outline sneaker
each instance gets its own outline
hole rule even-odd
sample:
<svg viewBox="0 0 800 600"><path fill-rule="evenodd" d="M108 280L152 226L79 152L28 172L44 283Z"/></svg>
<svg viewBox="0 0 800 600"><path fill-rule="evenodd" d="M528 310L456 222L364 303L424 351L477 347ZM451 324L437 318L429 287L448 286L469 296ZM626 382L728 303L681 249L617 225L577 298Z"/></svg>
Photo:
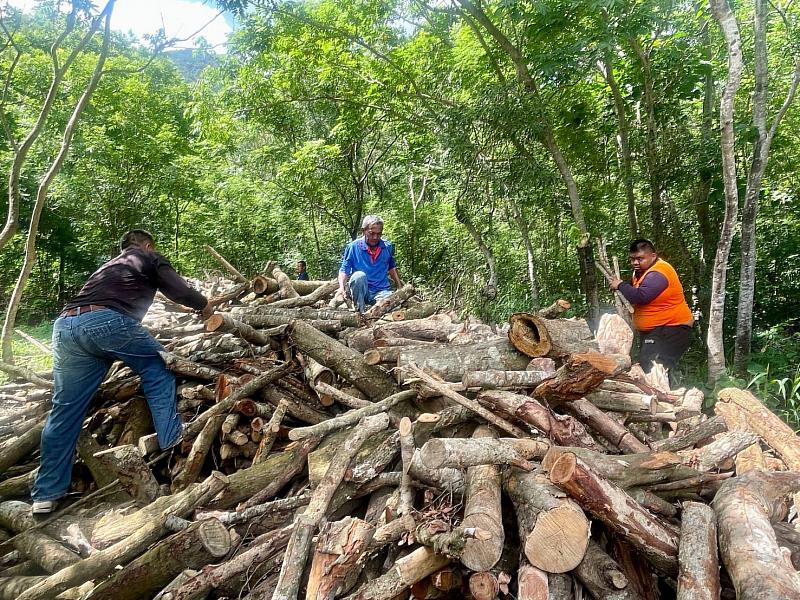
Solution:
<svg viewBox="0 0 800 600"><path fill-rule="evenodd" d="M48 514L53 513L55 509L57 504L57 500L46 500L42 501L34 501L32 505L31 512L35 515Z"/></svg>

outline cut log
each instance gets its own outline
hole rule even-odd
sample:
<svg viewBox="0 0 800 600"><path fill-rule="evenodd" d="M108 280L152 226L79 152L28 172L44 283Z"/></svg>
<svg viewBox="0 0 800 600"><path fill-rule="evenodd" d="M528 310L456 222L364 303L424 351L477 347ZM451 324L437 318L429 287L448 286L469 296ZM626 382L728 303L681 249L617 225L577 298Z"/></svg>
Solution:
<svg viewBox="0 0 800 600"><path fill-rule="evenodd" d="M353 408L361 408L370 404L371 401L358 398L348 393L333 386L328 385L322 382L318 382L316 385L319 392L327 395L344 405ZM355 391L361 394L356 389Z"/></svg>
<svg viewBox="0 0 800 600"><path fill-rule="evenodd" d="M660 452L672 452L692 447L720 433L724 433L728 429L725 421L721 417L717 416L703 422L686 432L685 435L672 437L659 441L653 443L653 450Z"/></svg>
<svg viewBox="0 0 800 600"><path fill-rule="evenodd" d="M281 425L283 419L288 409L288 402L284 399L279 402L265 428L257 450L253 458L253 465L258 464L266 460L277 438Z"/></svg>
<svg viewBox="0 0 800 600"><path fill-rule="evenodd" d="M420 458L426 466L433 469L444 467L459 468L490 464L523 466L526 470L531 470L526 463L533 460L541 460L549 449L550 443L545 440L508 438L504 439L480 438L434 438L425 443L420 450Z"/></svg>
<svg viewBox="0 0 800 600"><path fill-rule="evenodd" d="M308 307L294 308L275 308L268 306L261 306L254 313L252 309L235 309L231 311L232 315L239 320L257 328L262 327L271 327L283 324L288 324L294 320L301 320L305 322L314 321L338 321L341 327L356 327L360 326L358 314L350 311L318 309Z"/></svg>
<svg viewBox="0 0 800 600"><path fill-rule="evenodd" d="M92 590L85 600L137 600L152 596L168 584L185 568L199 569L226 556L231 548L230 536L224 525L215 519L207 519L193 523L187 528L163 540Z"/></svg>
<svg viewBox="0 0 800 600"><path fill-rule="evenodd" d="M565 403L566 409L611 443L615 447L626 453L634 453L647 452L650 448L641 442L625 427L605 413L584 397L576 400Z"/></svg>
<svg viewBox="0 0 800 600"><path fill-rule="evenodd" d="M550 468L549 477L550 481L568 493L582 507L632 544L662 573L672 576L677 574L678 535L653 516L620 488L594 473L586 464L573 453L567 452L560 456Z"/></svg>
<svg viewBox="0 0 800 600"><path fill-rule="evenodd" d="M464 516L461 523L462 527L474 527L488 532L490 537L485 540L468 540L459 560L472 571L488 571L500 560L505 538L505 534L502 521L501 498L501 479L498 467L494 465L482 465L467 468ZM479 426L473 434L473 438L495 438L496 434L489 427Z"/></svg>
<svg viewBox="0 0 800 600"><path fill-rule="evenodd" d="M474 600L494 600L498 595L500 591L500 586L497 578L492 572L478 572L472 574L469 579L469 590L471 595Z"/></svg>
<svg viewBox="0 0 800 600"><path fill-rule="evenodd" d="M677 600L719 600L721 593L717 547L717 534L716 521L713 509L706 505L694 502L688 502L683 505L679 553L679 568Z"/></svg>
<svg viewBox="0 0 800 600"><path fill-rule="evenodd" d="M698 449L685 452L680 455L685 463L701 472L705 472L718 468L758 441L758 436L752 432L739 430L726 433L711 443Z"/></svg>
<svg viewBox="0 0 800 600"><path fill-rule="evenodd" d="M564 401L576 400L595 390L606 379L622 372L630 368L630 360L627 356L617 355L606 356L595 352L573 353L563 366L559 368L554 377L543 382L534 390L533 396L539 400L548 402L551 406L555 406Z"/></svg>
<svg viewBox="0 0 800 600"><path fill-rule="evenodd" d="M28 431L17 437L0 444L0 473L5 472L34 450L39 447L41 436L46 420L46 416L30 426Z"/></svg>
<svg viewBox="0 0 800 600"><path fill-rule="evenodd" d="M316 392L320 402L324 406L331 406L335 400L330 394L326 393L321 389L320 384L324 384L330 387L335 381L335 375L332 371L315 360L311 358L306 358L305 373L306 383Z"/></svg>
<svg viewBox="0 0 800 600"><path fill-rule="evenodd" d="M504 486L516 509L520 538L526 558L533 566L550 573L562 573L573 570L583 559L586 552L590 530L589 523L581 508L548 481L546 477L535 473L525 473L511 468L504 480Z"/></svg>
<svg viewBox="0 0 800 600"><path fill-rule="evenodd" d="M108 470L114 474L122 486L134 499L140 505L148 504L160 495L159 485L152 472L144 460L137 447L130 445L122 445L95 453L94 457L108 465Z"/></svg>
<svg viewBox="0 0 800 600"><path fill-rule="evenodd" d="M488 370L490 371L475 371L466 373L462 379L462 385L466 388L498 389L507 388L533 388L546 379L554 375L556 371L540 371L536 370L514 371Z"/></svg>
<svg viewBox="0 0 800 600"><path fill-rule="evenodd" d="M414 320L427 318L435 313L437 309L436 303L429 301L424 301L415 304L411 304L403 308L396 310L391 313L391 320L396 321Z"/></svg>
<svg viewBox="0 0 800 600"><path fill-rule="evenodd" d="M594 541L590 541L584 558L574 571L575 576L594 598L605 600L642 600L641 596L635 592L618 564Z"/></svg>
<svg viewBox="0 0 800 600"><path fill-rule="evenodd" d="M173 493L186 489L192 483L196 482L212 444L216 438L219 431L228 415L220 414L213 417L207 420L203 428L194 441L182 469L174 478L171 487Z"/></svg>
<svg viewBox="0 0 800 600"><path fill-rule="evenodd" d="M482 407L477 401L467 398L452 390L446 385L413 363L410 363L404 367L410 374L421 379L424 384L446 398L474 412L496 427L518 438L522 438L527 437L527 434L519 428Z"/></svg>
<svg viewBox="0 0 800 600"><path fill-rule="evenodd" d="M404 368L413 363L423 369L440 377L445 381L461 382L465 374L473 371L492 370L514 370L525 371L530 359L516 350L506 338L497 338L484 342L456 347L447 345L440 346L406 347L400 352L397 365L399 369L397 371L399 382L403 384Z"/></svg>
<svg viewBox="0 0 800 600"><path fill-rule="evenodd" d="M274 293L279 290L279 286L276 280L270 277L258 276L253 279L252 285L254 293L261 295ZM310 294L320 287L331 282L327 280L291 280L291 285L302 297Z"/></svg>
<svg viewBox="0 0 800 600"><path fill-rule="evenodd" d="M311 427L295 428L289 432L289 438L294 441L312 437L323 437L331 432L357 424L362 418L378 414L387 411L394 406L402 402L412 400L417 394L412 390L405 390L362 408L353 410L334 418L329 419Z"/></svg>
<svg viewBox="0 0 800 600"><path fill-rule="evenodd" d="M376 324L373 329L375 339L392 338L401 338L433 342L447 342L451 334L458 330L459 326L453 323L448 315L435 315L429 318Z"/></svg>
<svg viewBox="0 0 800 600"><path fill-rule="evenodd" d="M139 529L132 535L105 549L97 551L87 558L73 565L61 570L29 589L19 597L19 600L43 600L51 598L68 589L89 580L110 574L118 564L124 564L141 554L143 550L159 539L165 530L165 523L170 515L178 516L188 513L200 503L213 496L223 489L227 481L225 477L218 473L211 476L182 497L180 502L175 503L153 520Z"/></svg>
<svg viewBox="0 0 800 600"><path fill-rule="evenodd" d="M415 290L412 284L405 284L403 287L395 291L386 299L376 302L374 306L366 311L363 316L368 321L373 321L392 311L414 295Z"/></svg>
<svg viewBox="0 0 800 600"><path fill-rule="evenodd" d="M549 306L541 309L537 313L537 315L545 319L555 319L571 308L571 303L564 299L558 299Z"/></svg>
<svg viewBox="0 0 800 600"><path fill-rule="evenodd" d="M518 569L517 576L517 600L549 600L550 596L549 591L549 587L548 574L541 570L529 564L521 564Z"/></svg>
<svg viewBox="0 0 800 600"><path fill-rule="evenodd" d="M228 314L217 312L205 321L205 325L206 331L213 332L221 332L232 333L253 344L265 346L269 346L274 340L262 331L254 328L240 321L236 320Z"/></svg>
<svg viewBox="0 0 800 600"><path fill-rule="evenodd" d="M779 546L770 521L776 514L780 501L790 494L800 491L800 473L766 473L751 471L724 483L714 498L713 506L717 519L720 555L734 585L738 600L797 600L800 596L800 576ZM725 396L732 397L729 391Z"/></svg>
<svg viewBox="0 0 800 600"><path fill-rule="evenodd" d="M340 521L328 524L320 533L311 565L306 592L306 600L333 600L352 586L360 571L356 567L360 558L369 547L375 532L374 526L360 519L348 517Z"/></svg>
<svg viewBox="0 0 800 600"><path fill-rule="evenodd" d="M290 323L289 335L297 348L354 385L373 400L380 400L389 396L396 392L396 387L389 376L377 367L366 364L361 354L320 332L303 321L295 320Z"/></svg>
<svg viewBox="0 0 800 600"><path fill-rule="evenodd" d="M222 372L214 368L196 363L171 353L161 351L159 354L166 365L168 369L179 375L194 379L198 379L210 381L215 380Z"/></svg>
<svg viewBox="0 0 800 600"><path fill-rule="evenodd" d="M389 423L388 415L382 414L366 417L361 421L330 465L325 475L316 488L305 512L295 518L294 527L273 598L273 600L296 600L302 575L305 568L312 536L325 515L334 493L341 482L349 463L366 440L372 435L387 428Z"/></svg>
<svg viewBox="0 0 800 600"><path fill-rule="evenodd" d="M450 559L436 553L428 547L420 547L406 556L397 560L392 568L380 577L367 583L354 593L346 597L345 600L391 600L419 581L447 566Z"/></svg>
<svg viewBox="0 0 800 600"><path fill-rule="evenodd" d="M322 300L326 299L334 294L338 288L338 280L332 280L325 282L310 293L306 295L299 295L296 297L288 297L274 302L269 305L273 308L297 308L305 306L311 306ZM294 286L294 279L291 284Z"/></svg>
<svg viewBox="0 0 800 600"><path fill-rule="evenodd" d="M539 316L529 313L515 313L509 318L510 326L508 337L516 349L530 357L537 357L548 356L557 358L579 352L597 351L598 347L588 326L587 322L583 319L544 319Z"/></svg>
<svg viewBox="0 0 800 600"><path fill-rule="evenodd" d="M634 414L641 413L655 414L657 411L658 403L654 396L638 393L628 393L605 390L602 387L586 395L586 399L600 409L608 411L632 413Z"/></svg>
<svg viewBox="0 0 800 600"><path fill-rule="evenodd" d="M580 422L570 416L556 414L542 405L534 399L526 396L506 391L496 390L492 391L481 392L477 397L478 402L495 413L517 419L534 427L544 435L558 444L585 447L602 452L602 448L589 434Z"/></svg>

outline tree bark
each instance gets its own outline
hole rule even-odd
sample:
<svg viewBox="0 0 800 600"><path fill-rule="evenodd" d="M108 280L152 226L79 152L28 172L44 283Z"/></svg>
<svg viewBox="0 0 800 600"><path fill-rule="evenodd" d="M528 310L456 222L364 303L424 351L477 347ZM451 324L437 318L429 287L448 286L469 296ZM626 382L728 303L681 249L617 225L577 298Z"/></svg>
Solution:
<svg viewBox="0 0 800 600"><path fill-rule="evenodd" d="M523 546L525 555L530 564L549 573L564 573L573 569L583 560L590 537L590 525L582 509L569 498L564 498L562 492L548 481L543 475L535 473L525 473L518 470L509 470L504 480L504 487L515 506L519 530L520 542Z"/></svg>
<svg viewBox="0 0 800 600"><path fill-rule="evenodd" d="M570 416L556 414L531 397L498 390L478 393L477 400L493 412L509 416L531 425L558 444L585 447L602 452L602 448L589 434L580 422Z"/></svg>
<svg viewBox="0 0 800 600"><path fill-rule="evenodd" d="M694 502L686 502L683 506L681 521L681 531L679 551L679 568L677 600L719 600L721 593L717 547L717 532L716 521L713 509L706 505Z"/></svg>
<svg viewBox="0 0 800 600"><path fill-rule="evenodd" d="M152 596L164 587L186 568L199 569L226 556L231 548L231 537L224 525L215 519L205 519L192 524L187 528L163 540L124 567L92 590L85 600L137 600Z"/></svg>
<svg viewBox="0 0 800 600"><path fill-rule="evenodd" d="M431 549L427 547L420 547L404 557L397 560L392 568L382 576L367 583L354 593L346 597L345 600L391 600L419 581L445 567L450 562L449 558L437 554Z"/></svg>
<svg viewBox="0 0 800 600"><path fill-rule="evenodd" d="M490 533L487 540L467 540L460 561L469 569L475 571L488 571L500 560L505 539L502 517L501 502L501 481L499 469L496 465L482 465L467 468L464 515L461 527L476 527ZM478 426L473 435L473 439L495 438L496 434L487 426Z"/></svg>
<svg viewBox="0 0 800 600"><path fill-rule="evenodd" d="M374 526L362 520L348 517L340 521L328 524L320 533L311 565L306 590L306 600L333 600L352 586L361 569L356 567L360 558L368 550L375 531Z"/></svg>
<svg viewBox="0 0 800 600"><path fill-rule="evenodd" d="M297 348L351 383L373 400L380 400L389 396L396 392L396 387L388 375L377 367L368 364L363 360L363 355L322 333L303 321L295 319L291 323L289 336Z"/></svg>
<svg viewBox="0 0 800 600"><path fill-rule="evenodd" d="M549 443L543 440L506 438L502 439L480 438L434 438L425 443L419 450L421 460L428 467L433 469L445 467L456 468L464 468L481 465L516 465L543 458L549 448Z"/></svg>
<svg viewBox="0 0 800 600"><path fill-rule="evenodd" d="M720 554L733 583L739 600L795 600L800 598L800 576L789 559L779 548L771 522L780 501L789 494L800 491L800 474L796 472L780 473L764 473L752 471L741 476L728 480L718 491L713 502L718 524Z"/></svg>
<svg viewBox="0 0 800 600"><path fill-rule="evenodd" d="M559 368L554 377L546 380L536 387L532 395L539 401L546 401L552 406L556 406L562 402L572 400L576 400L595 390L604 380L620 373L630 368L630 358L622 355L602 355L596 352L573 353L563 366Z"/></svg>
<svg viewBox="0 0 800 600"><path fill-rule="evenodd" d="M403 383L403 369L412 363L423 369L451 382L460 382L467 372L486 370L525 370L530 359L516 350L506 338L499 338L484 342L456 347L447 345L440 346L404 347L400 353L397 363L399 383Z"/></svg>
<svg viewBox="0 0 800 600"><path fill-rule="evenodd" d="M725 372L725 362L723 329L728 259L735 232L738 208L738 195L735 154L734 109L735 96L741 80L743 65L741 38L737 22L727 0L710 0L711 12L721 29L727 45L728 63L728 76L720 104L720 122L722 165L725 200L725 208L723 222L712 273L712 284L707 336L708 358L708 382L711 388Z"/></svg>
<svg viewBox="0 0 800 600"><path fill-rule="evenodd" d="M620 488L599 476L587 467L585 463L574 454L568 452L563 454L551 465L549 475L550 481L565 491L585 509L636 547L660 572L672 576L676 575L678 570L678 537L676 533L654 517Z"/></svg>
<svg viewBox="0 0 800 600"><path fill-rule="evenodd" d="M598 347L593 335L585 319L545 319L535 314L527 313L514 313L509 320L510 324L509 339L516 349L531 357L547 356L556 358L580 352L598 351Z"/></svg>

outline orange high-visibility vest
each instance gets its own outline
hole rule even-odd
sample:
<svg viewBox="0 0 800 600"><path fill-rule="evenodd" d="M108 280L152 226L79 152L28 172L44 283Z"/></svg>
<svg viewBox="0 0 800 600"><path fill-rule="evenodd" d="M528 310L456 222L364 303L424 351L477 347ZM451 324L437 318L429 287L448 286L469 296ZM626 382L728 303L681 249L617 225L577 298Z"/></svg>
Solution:
<svg viewBox="0 0 800 600"><path fill-rule="evenodd" d="M670 264L659 258L650 268L637 278L634 272L631 285L638 288L646 275L653 271L661 273L667 280L668 284L666 289L651 302L647 304L634 306L633 320L637 329L642 332L647 332L659 326L688 324L692 321L693 315L685 299L682 286L676 271Z"/></svg>

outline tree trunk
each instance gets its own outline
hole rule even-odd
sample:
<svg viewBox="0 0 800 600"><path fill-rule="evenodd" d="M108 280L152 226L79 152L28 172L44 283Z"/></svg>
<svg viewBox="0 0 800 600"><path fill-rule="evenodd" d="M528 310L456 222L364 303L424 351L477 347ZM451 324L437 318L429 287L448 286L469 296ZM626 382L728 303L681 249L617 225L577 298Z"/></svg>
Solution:
<svg viewBox="0 0 800 600"><path fill-rule="evenodd" d="M573 573L594 598L605 600L642 600L641 596L635 591L617 563L594 541L589 541L586 555Z"/></svg>
<svg viewBox="0 0 800 600"><path fill-rule="evenodd" d="M339 342L322 333L303 321L297 319L292 321L289 333L290 338L297 348L351 383L374 400L379 400L391 395L396 392L396 387L388 375L377 367L367 364L360 353L345 346Z"/></svg>
<svg viewBox="0 0 800 600"><path fill-rule="evenodd" d="M580 352L596 351L599 349L592 333L584 319L545 319L535 314L527 313L514 313L509 320L510 324L509 339L517 350L531 357L539 357L546 356L557 358Z"/></svg>
<svg viewBox="0 0 800 600"><path fill-rule="evenodd" d="M482 465L467 468L464 515L461 527L476 527L490 533L489 540L468 540L459 561L469 569L475 571L488 571L500 560L505 539L505 534L502 521L501 498L501 481L499 469L496 465ZM497 435L488 426L479 426L473 434L473 439L493 438Z"/></svg>
<svg viewBox="0 0 800 600"><path fill-rule="evenodd" d="M225 526L215 519L205 519L194 523L187 528L163 540L92 590L85 600L136 600L152 596L164 587L186 568L199 569L226 556L231 548L230 536Z"/></svg>
<svg viewBox="0 0 800 600"><path fill-rule="evenodd" d="M800 491L800 474L796 472L766 474L757 471L753 471L727 481L716 494L713 504L719 530L719 544L721 557L735 587L738 600L797 600L800 596L800 576L791 563L790 559L779 548L771 522L780 501L789 494Z"/></svg>
<svg viewBox="0 0 800 600"><path fill-rule="evenodd" d="M481 465L517 465L528 461L541 460L549 449L549 443L543 440L507 438L502 439L480 438L435 438L428 441L420 448L419 453L421 460L428 468L435 469L444 467L457 468L464 468Z"/></svg>
<svg viewBox="0 0 800 600"><path fill-rule="evenodd" d="M712 14L718 23L726 41L728 56L728 76L720 105L720 120L723 179L725 195L725 208L723 222L712 273L712 284L707 336L708 356L708 381L711 388L723 374L726 366L724 348L723 329L728 259L735 232L738 208L738 194L735 157L734 101L741 79L743 68L741 41L738 25L727 0L709 0Z"/></svg>
<svg viewBox="0 0 800 600"><path fill-rule="evenodd" d="M565 491L585 509L636 547L660 572L672 576L676 575L678 570L678 537L676 533L653 516L620 488L599 476L586 466L586 464L573 453L565 452L550 467L549 475L550 481Z"/></svg>
<svg viewBox="0 0 800 600"><path fill-rule="evenodd" d="M602 355L596 352L574 353L569 358L553 377L544 381L534 389L532 396L541 401L547 401L550 405L555 406L565 401L576 400L593 391L602 384L605 379L613 377L630 368L630 358L623 355Z"/></svg>
<svg viewBox="0 0 800 600"><path fill-rule="evenodd" d="M681 521L681 531L679 551L679 568L677 600L719 600L721 593L719 574L719 564L717 548L717 530L714 512L711 507L697 502L685 502L683 506Z"/></svg>
<svg viewBox="0 0 800 600"><path fill-rule="evenodd" d="M549 573L564 573L573 569L583 560L590 537L590 524L582 509L570 499L563 497L563 493L550 483L543 475L536 473L524 473L518 470L509 470L505 478L504 487L515 506L519 530L520 543L523 547L525 555L531 565Z"/></svg>
<svg viewBox="0 0 800 600"><path fill-rule="evenodd" d="M540 305L536 259L527 222L521 208L514 200L509 198L508 201L513 218L519 229L526 250L527 270L531 296L530 306L529 310L538 310Z"/></svg>
<svg viewBox="0 0 800 600"><path fill-rule="evenodd" d="M482 392L477 396L477 400L493 412L509 416L531 425L558 444L585 447L602 452L602 447L598 444L578 421L569 416L556 414L531 397L498 390Z"/></svg>
<svg viewBox="0 0 800 600"><path fill-rule="evenodd" d="M445 345L441 346L404 347L399 356L397 374L401 384L406 376L403 372L408 365L413 364L450 382L460 382L466 373L474 371L491 370L512 370L525 371L530 359L516 350L506 338L495 339L468 345L454 346Z"/></svg>

